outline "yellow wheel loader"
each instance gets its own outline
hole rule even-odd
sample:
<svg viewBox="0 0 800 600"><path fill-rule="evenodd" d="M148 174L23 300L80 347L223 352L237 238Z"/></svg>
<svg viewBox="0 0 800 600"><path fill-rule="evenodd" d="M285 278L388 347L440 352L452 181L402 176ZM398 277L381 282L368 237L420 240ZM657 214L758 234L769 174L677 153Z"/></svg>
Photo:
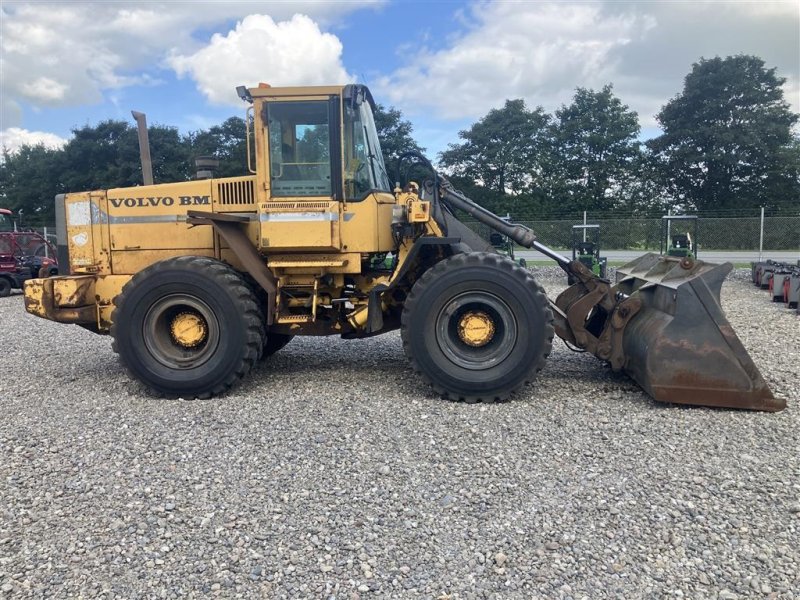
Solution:
<svg viewBox="0 0 800 600"><path fill-rule="evenodd" d="M554 335L630 374L656 401L777 411L786 404L774 397L719 307L720 285L731 266L649 254L618 270L615 285L539 243L531 229L505 221L463 196L420 155L408 152L399 159L430 168L430 178L400 187L390 180L381 156L370 91L363 85L274 88L263 84L236 90L247 103L249 175L65 194L56 198L59 261L70 275L28 281L25 290L26 309L33 315L111 335L123 366L157 396L206 398L223 393L245 376L259 358L276 352L297 335L335 335L358 339L400 329L404 349L416 371L443 396L468 402L503 400L535 377L549 353ZM524 247L536 249L555 260L575 282L552 302L528 271L496 251L455 217L466 214Z"/></svg>

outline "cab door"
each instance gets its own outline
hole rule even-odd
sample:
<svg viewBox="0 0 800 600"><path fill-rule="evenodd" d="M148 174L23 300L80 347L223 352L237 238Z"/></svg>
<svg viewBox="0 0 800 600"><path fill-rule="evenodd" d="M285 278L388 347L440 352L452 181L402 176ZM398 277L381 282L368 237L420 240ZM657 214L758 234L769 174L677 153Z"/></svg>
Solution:
<svg viewBox="0 0 800 600"><path fill-rule="evenodd" d="M341 152L339 96L332 95L325 97L299 98L275 98L265 102L262 116L265 127L265 140L268 148L266 164L266 201L259 205L259 219L261 223L261 248L294 251L335 251L341 249L340 223L342 216Z"/></svg>

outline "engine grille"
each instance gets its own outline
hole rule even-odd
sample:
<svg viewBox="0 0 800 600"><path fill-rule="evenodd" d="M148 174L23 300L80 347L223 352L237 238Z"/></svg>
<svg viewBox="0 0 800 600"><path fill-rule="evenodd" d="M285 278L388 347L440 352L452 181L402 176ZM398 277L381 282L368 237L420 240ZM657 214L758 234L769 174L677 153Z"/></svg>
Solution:
<svg viewBox="0 0 800 600"><path fill-rule="evenodd" d="M219 203L223 205L233 205L237 206L254 204L255 195L254 186L255 184L254 179L243 179L235 181L223 181L218 183L217 195Z"/></svg>

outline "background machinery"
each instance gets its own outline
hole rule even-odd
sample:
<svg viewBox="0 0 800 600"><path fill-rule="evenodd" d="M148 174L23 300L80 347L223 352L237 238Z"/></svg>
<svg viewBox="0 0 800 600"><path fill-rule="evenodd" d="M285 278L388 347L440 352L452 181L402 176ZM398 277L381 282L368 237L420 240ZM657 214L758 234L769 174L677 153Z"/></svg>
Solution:
<svg viewBox="0 0 800 600"><path fill-rule="evenodd" d="M592 273L601 278L605 279L607 272L607 257L600 257L600 227L597 223L587 225L573 225L571 232L572 260L577 260L587 267ZM571 285L577 282L568 274L568 284Z"/></svg>
<svg viewBox="0 0 800 600"><path fill-rule="evenodd" d="M369 89L360 85L276 89L263 84L236 90L248 104L249 175L66 194L56 197L59 263L69 266L70 275L26 282L25 307L32 314L111 335L122 364L154 393L172 397L208 397L225 392L251 369L259 358L276 352L297 335L336 335L358 339L400 329L403 347L414 369L442 395L467 402L502 400L535 377L549 355L554 334L631 375L655 400L776 411L786 403L774 397L723 314L719 304L720 285L731 266L649 254L618 270L616 285L538 242L532 229L503 220L461 194L417 152L403 153L397 162L421 165L429 174L425 181L393 185L382 160ZM522 247L533 248L555 260L576 282L551 302L532 275L463 225L454 215L467 214Z"/></svg>
<svg viewBox="0 0 800 600"><path fill-rule="evenodd" d="M783 302L788 308L794 310L800 316L800 259L794 264L770 260L751 263L752 282L758 287L769 291L769 296L773 302Z"/></svg>
<svg viewBox="0 0 800 600"><path fill-rule="evenodd" d="M697 257L698 224L698 217L693 215L662 216L661 254L676 257L686 257L693 259ZM681 231L675 231L673 225L679 223L684 225ZM691 233L689 230L691 225Z"/></svg>
<svg viewBox="0 0 800 600"><path fill-rule="evenodd" d="M34 277L47 277L58 274L58 266L55 259L55 249L45 237L34 231L16 230L12 219L13 213L7 209L0 209L0 297L6 297L10 295L12 289L21 289L25 281Z"/></svg>

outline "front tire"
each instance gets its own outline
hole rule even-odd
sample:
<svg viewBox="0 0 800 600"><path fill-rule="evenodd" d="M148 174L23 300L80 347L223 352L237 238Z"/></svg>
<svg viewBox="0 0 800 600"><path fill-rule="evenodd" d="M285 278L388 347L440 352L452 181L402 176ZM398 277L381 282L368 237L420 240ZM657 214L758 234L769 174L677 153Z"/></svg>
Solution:
<svg viewBox="0 0 800 600"><path fill-rule="evenodd" d="M239 274L225 263L204 257L189 256L168 259L154 264L134 276L115 300L116 307L112 317L111 333L114 339L114 348L127 370L156 394L168 397L206 398L223 393L248 373L261 354L265 335L264 318L253 293Z"/></svg>
<svg viewBox="0 0 800 600"><path fill-rule="evenodd" d="M414 369L433 385L436 392L451 399L469 402L489 402L505 400L520 387L534 379L550 352L553 338L552 314L543 290L528 272L510 259L490 253L466 253L443 260L427 271L414 285L405 303L401 321L401 332L404 349Z"/></svg>
<svg viewBox="0 0 800 600"><path fill-rule="evenodd" d="M12 283L8 278L4 277L0 277L0 298L10 296L12 288Z"/></svg>

